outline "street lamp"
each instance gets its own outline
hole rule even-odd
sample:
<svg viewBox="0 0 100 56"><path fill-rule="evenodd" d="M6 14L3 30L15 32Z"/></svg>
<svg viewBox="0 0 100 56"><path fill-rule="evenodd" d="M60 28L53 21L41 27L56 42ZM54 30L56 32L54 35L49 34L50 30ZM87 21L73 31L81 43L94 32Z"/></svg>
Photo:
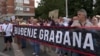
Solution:
<svg viewBox="0 0 100 56"><path fill-rule="evenodd" d="M66 4L66 17L68 17L68 0L65 0Z"/></svg>

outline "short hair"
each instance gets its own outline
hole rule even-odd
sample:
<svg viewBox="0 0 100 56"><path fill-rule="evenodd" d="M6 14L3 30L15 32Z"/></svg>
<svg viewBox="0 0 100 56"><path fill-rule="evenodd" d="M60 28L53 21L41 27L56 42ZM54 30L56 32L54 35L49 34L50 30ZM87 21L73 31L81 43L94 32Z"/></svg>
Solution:
<svg viewBox="0 0 100 56"><path fill-rule="evenodd" d="M84 13L85 17L87 17L87 13L85 9L81 9L77 11L80 12Z"/></svg>

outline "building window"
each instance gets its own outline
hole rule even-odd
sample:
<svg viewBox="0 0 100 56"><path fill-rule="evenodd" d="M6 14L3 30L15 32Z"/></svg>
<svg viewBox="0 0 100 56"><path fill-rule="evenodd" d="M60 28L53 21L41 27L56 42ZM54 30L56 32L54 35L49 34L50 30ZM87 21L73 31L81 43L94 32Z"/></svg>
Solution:
<svg viewBox="0 0 100 56"><path fill-rule="evenodd" d="M25 11L30 11L30 8L25 7L24 10Z"/></svg>
<svg viewBox="0 0 100 56"><path fill-rule="evenodd" d="M8 10L9 9L5 10L8 11Z"/></svg>
<svg viewBox="0 0 100 56"><path fill-rule="evenodd" d="M23 3L23 0L15 0L16 3Z"/></svg>
<svg viewBox="0 0 100 56"><path fill-rule="evenodd" d="M23 7L18 7L18 5L15 9L15 13L23 13Z"/></svg>
<svg viewBox="0 0 100 56"><path fill-rule="evenodd" d="M30 4L30 1L28 0L24 0L24 4Z"/></svg>
<svg viewBox="0 0 100 56"><path fill-rule="evenodd" d="M16 7L15 10L23 11L23 7Z"/></svg>

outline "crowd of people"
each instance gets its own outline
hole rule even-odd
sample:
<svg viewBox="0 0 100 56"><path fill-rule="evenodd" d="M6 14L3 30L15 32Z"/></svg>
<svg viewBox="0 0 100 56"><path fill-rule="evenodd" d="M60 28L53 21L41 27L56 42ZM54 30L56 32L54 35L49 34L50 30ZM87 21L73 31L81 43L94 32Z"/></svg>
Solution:
<svg viewBox="0 0 100 56"><path fill-rule="evenodd" d="M77 16L73 16L73 17L69 19L62 17L61 17L54 19L53 18L51 19L49 18L44 20L44 19L39 18L29 17L29 18L25 20L21 17L22 18L16 17L16 19L10 21L6 20L4 22L2 25L2 28L5 33L6 31L6 35L4 35L4 39L5 47L3 51L7 51L8 49L11 50L12 37L12 33L13 25L21 25L36 26L41 26L39 27L44 26L55 26L60 27L58 26L67 27L75 27L73 26L78 27L100 27L100 16L97 15L92 17L93 18L88 18L87 16L87 12L83 9L79 9L81 10L77 11ZM34 53L32 54L35 56L41 56L39 55L41 47L40 49L40 46L42 46L38 43L32 42L34 41L29 40L28 42L32 45ZM16 38L18 39L17 42L18 46L19 44L19 49L27 48L26 47L26 40L21 38L22 39ZM55 48L55 52L59 55L57 56L63 56L68 54L67 51L63 50L59 48ZM72 56L83 56L81 54L75 53L73 51ZM51 49L51 47L44 46L44 50L46 48L47 49Z"/></svg>

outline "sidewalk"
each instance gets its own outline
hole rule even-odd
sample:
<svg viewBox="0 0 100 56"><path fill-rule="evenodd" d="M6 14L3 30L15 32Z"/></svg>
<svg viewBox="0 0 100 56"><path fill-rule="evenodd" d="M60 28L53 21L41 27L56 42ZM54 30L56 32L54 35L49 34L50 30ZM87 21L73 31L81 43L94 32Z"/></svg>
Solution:
<svg viewBox="0 0 100 56"><path fill-rule="evenodd" d="M0 37L0 56L34 56L32 55L33 51L33 50L30 44L28 43L27 42L27 47L24 49L20 49L20 51L17 44L13 42L12 45L13 48L12 51L10 51L2 52L4 46L3 37ZM40 54L42 56L57 56L53 51L47 50L51 52L43 52L42 46L41 48L42 50Z"/></svg>

